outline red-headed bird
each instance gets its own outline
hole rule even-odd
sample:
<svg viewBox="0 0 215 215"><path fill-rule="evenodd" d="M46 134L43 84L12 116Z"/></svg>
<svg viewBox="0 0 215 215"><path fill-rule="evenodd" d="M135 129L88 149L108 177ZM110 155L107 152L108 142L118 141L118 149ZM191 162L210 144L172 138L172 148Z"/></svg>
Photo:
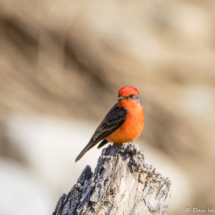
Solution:
<svg viewBox="0 0 215 215"><path fill-rule="evenodd" d="M118 103L115 104L107 114L101 123L96 130L89 142L86 146L81 152L78 156L75 161L76 162L82 158L82 156L99 142L103 141L99 144L98 149L110 142L117 144L121 144L127 142L135 140L141 133L144 126L144 110L142 105L140 96L138 91L135 87L127 86L120 89L117 97Z"/></svg>

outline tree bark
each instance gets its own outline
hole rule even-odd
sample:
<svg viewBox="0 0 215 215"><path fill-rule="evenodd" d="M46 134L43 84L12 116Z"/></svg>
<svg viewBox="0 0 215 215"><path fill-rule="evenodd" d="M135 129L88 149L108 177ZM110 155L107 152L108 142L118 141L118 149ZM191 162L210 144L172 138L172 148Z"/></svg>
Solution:
<svg viewBox="0 0 215 215"><path fill-rule="evenodd" d="M167 205L165 205L165 201L170 195L170 189L171 183L169 179L156 172L153 167L146 164L145 165L143 152L136 143L126 143L125 144L115 145L110 145L103 150L94 173L91 172L90 166L86 166L78 180L67 195L65 194L60 198L52 215L135 215L165 215L166 213Z"/></svg>

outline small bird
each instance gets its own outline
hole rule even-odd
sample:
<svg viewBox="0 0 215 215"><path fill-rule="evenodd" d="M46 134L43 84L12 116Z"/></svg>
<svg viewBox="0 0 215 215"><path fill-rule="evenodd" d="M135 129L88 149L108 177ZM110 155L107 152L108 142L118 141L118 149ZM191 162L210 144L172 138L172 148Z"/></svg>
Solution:
<svg viewBox="0 0 215 215"><path fill-rule="evenodd" d="M82 156L99 142L98 149L100 148L109 142L116 144L121 144L127 142L132 141L139 137L141 133L144 126L144 111L139 93L136 88L130 86L126 86L119 90L117 99L118 101L111 109L107 114L103 120L94 133L88 144L86 146L77 157L75 161L76 162L82 158Z"/></svg>

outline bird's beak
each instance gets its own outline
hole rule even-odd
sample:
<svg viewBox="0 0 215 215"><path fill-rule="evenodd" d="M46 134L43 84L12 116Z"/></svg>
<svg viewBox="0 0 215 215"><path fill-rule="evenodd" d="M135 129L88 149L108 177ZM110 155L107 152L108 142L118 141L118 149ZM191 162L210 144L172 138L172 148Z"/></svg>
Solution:
<svg viewBox="0 0 215 215"><path fill-rule="evenodd" d="M116 98L118 100L122 100L126 98L124 97L120 96Z"/></svg>

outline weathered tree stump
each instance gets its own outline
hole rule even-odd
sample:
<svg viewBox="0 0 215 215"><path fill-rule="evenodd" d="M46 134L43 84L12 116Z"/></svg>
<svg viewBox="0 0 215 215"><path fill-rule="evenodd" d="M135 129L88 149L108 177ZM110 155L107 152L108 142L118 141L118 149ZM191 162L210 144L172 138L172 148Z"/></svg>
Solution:
<svg viewBox="0 0 215 215"><path fill-rule="evenodd" d="M152 168L152 166L145 164L143 151L139 148L138 144L130 143L118 145L110 145L103 150L94 173L91 172L90 166L86 166L78 180L69 193L62 196L59 200L53 215L115 215L165 215L166 213L167 205L165 205L165 201L169 196L171 183L169 179L163 177Z"/></svg>

